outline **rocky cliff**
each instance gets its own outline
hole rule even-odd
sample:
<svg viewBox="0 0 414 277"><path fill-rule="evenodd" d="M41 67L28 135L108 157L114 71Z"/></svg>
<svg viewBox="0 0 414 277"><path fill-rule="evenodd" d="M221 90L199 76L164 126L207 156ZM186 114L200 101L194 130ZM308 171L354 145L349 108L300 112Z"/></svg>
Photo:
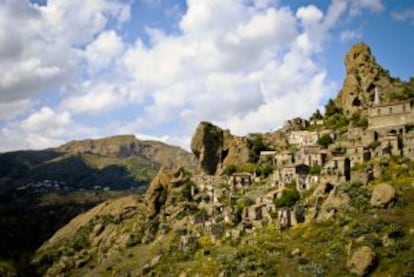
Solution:
<svg viewBox="0 0 414 277"><path fill-rule="evenodd" d="M230 164L243 164L249 162L249 156L248 143L246 138L234 136L227 130L223 130L219 127L207 122L201 122L196 129L191 142L191 149L199 161L202 169L207 174L213 175L221 169Z"/></svg>
<svg viewBox="0 0 414 277"><path fill-rule="evenodd" d="M405 83L398 79L391 77L389 71L385 69L378 64L369 46L364 43L360 43L353 46L348 52L345 57L345 61L346 73L342 87L336 99L337 106L344 110L345 115L350 116L356 111L370 107L374 103L375 91L377 88L381 102L385 103L390 101L401 100L411 97L414 89L411 83Z"/></svg>

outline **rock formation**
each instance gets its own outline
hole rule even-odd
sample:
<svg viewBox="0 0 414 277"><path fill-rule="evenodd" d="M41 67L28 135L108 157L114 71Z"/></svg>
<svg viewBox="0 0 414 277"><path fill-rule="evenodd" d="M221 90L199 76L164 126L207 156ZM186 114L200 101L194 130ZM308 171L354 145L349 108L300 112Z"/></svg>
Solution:
<svg viewBox="0 0 414 277"><path fill-rule="evenodd" d="M396 195L395 190L391 185L385 184L380 184L374 187L372 195L370 201L371 206L376 207L385 207L391 203L395 198Z"/></svg>
<svg viewBox="0 0 414 277"><path fill-rule="evenodd" d="M369 271L370 267L374 264L376 255L375 254L375 253L371 248L367 246L363 246L358 249L354 252L352 256L349 260L347 265L351 272L355 273L359 276L365 276Z"/></svg>
<svg viewBox="0 0 414 277"><path fill-rule="evenodd" d="M378 65L374 56L372 55L371 50L365 43L360 43L355 45L350 49L345 58L346 74L343 84L343 86L336 100L337 105L343 109L345 115L349 116L356 111L368 108L374 100L375 93L375 89L377 86L381 100L387 100L388 96L387 95L393 87L396 81L390 76L389 72Z"/></svg>
<svg viewBox="0 0 414 277"><path fill-rule="evenodd" d="M149 215L152 216L158 213L162 205L164 205L167 199L167 195L170 189L180 185L184 179L183 175L184 175L182 167L174 172L172 170L165 168L161 168L158 173L152 181L145 195L145 202L149 210Z"/></svg>
<svg viewBox="0 0 414 277"><path fill-rule="evenodd" d="M230 164L240 164L247 163L249 158L247 141L245 138L233 136L228 130L223 130L219 127L207 122L201 122L196 129L191 142L191 149L199 161L202 169L207 174L214 175L220 167L224 167Z"/></svg>

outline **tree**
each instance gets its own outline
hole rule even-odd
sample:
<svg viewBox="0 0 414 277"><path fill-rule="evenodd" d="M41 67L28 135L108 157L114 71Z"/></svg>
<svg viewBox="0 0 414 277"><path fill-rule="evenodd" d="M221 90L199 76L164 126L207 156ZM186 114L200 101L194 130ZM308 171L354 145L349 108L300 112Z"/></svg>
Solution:
<svg viewBox="0 0 414 277"><path fill-rule="evenodd" d="M329 99L327 105L325 107L325 116L331 116L337 113L340 113L341 111L341 109L340 108L336 106L336 104L333 99Z"/></svg>
<svg viewBox="0 0 414 277"><path fill-rule="evenodd" d="M264 142L262 138L262 137L259 136L248 140L249 150L249 158L250 162L255 163L259 160L260 156L260 152L263 151L267 150L268 148Z"/></svg>
<svg viewBox="0 0 414 277"><path fill-rule="evenodd" d="M310 120L319 120L323 119L323 117L319 109L317 109L312 115L310 118Z"/></svg>
<svg viewBox="0 0 414 277"><path fill-rule="evenodd" d="M291 207L300 199L300 195L298 191L295 189L287 189L283 191L281 197L276 199L275 202L275 204L277 208L286 207Z"/></svg>
<svg viewBox="0 0 414 277"><path fill-rule="evenodd" d="M333 141L329 134L325 134L321 136L318 140L318 144L326 148L331 144L332 144Z"/></svg>

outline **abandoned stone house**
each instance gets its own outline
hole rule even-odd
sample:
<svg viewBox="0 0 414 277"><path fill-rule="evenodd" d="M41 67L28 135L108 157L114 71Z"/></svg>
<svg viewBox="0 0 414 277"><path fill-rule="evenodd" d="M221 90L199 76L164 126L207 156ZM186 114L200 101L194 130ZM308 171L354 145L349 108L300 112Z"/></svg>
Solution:
<svg viewBox="0 0 414 277"><path fill-rule="evenodd" d="M283 188L286 185L292 183L297 183L303 180L303 176L307 176L309 173L309 166L305 164L297 164L293 165L289 165L284 167L280 169L275 170L273 174L273 185L279 188Z"/></svg>
<svg viewBox="0 0 414 277"><path fill-rule="evenodd" d="M221 184L226 184L227 182L227 178L223 176L207 175L200 175L198 176L194 176L192 179L192 181L196 184L197 184L199 190L201 191L205 191L207 187L217 186Z"/></svg>
<svg viewBox="0 0 414 277"><path fill-rule="evenodd" d="M349 181L350 179L350 171L351 166L350 163L350 159L344 156L339 156L341 157L334 157L328 162L325 165L322 169L322 174L332 176L336 176L340 180Z"/></svg>
<svg viewBox="0 0 414 277"><path fill-rule="evenodd" d="M403 138L403 155L408 158L413 159L414 159L414 131L413 131L406 133Z"/></svg>
<svg viewBox="0 0 414 277"><path fill-rule="evenodd" d="M390 134L390 135L383 136L379 138L381 149L381 155L398 155L398 156L402 154L402 143L401 139L398 135L394 134Z"/></svg>
<svg viewBox="0 0 414 277"><path fill-rule="evenodd" d="M228 182L230 186L231 189L240 189L244 187L250 186L253 184L255 177L253 174L246 172L241 172L239 173L233 173L230 177Z"/></svg>
<svg viewBox="0 0 414 277"><path fill-rule="evenodd" d="M291 131L288 135L287 139L289 144L293 145L304 146L315 145L317 142L319 137L317 132L305 131Z"/></svg>
<svg viewBox="0 0 414 277"><path fill-rule="evenodd" d="M368 145L372 143L377 139L377 135L374 131L361 128L350 128L347 133L348 139L350 142L355 143L362 145Z"/></svg>
<svg viewBox="0 0 414 277"><path fill-rule="evenodd" d="M388 104L375 104L369 109L368 114L368 121L369 129L379 131L401 130L407 125L414 123L414 100L410 100Z"/></svg>
<svg viewBox="0 0 414 277"><path fill-rule="evenodd" d="M300 150L296 153L295 158L296 163L301 163L310 166L321 166L325 164L327 159L327 151L322 149L321 148L320 146L316 145L308 145L310 146L305 146L300 148Z"/></svg>
<svg viewBox="0 0 414 277"><path fill-rule="evenodd" d="M355 146L348 147L346 150L346 154L347 156L350 160L350 166L353 167L356 163L360 164L364 162L369 161L371 158L371 153L369 148L365 146L361 145L353 145Z"/></svg>
<svg viewBox="0 0 414 277"><path fill-rule="evenodd" d="M292 164L294 161L294 154L289 151L282 151L282 152L275 154L273 158L273 162L274 166L279 167L280 167L284 166L288 164Z"/></svg>

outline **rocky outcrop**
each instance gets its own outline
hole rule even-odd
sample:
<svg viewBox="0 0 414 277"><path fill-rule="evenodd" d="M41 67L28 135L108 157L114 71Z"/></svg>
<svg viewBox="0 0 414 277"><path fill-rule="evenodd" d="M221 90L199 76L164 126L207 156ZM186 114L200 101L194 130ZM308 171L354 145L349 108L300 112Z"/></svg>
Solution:
<svg viewBox="0 0 414 277"><path fill-rule="evenodd" d="M378 65L374 56L372 55L371 50L365 43L360 43L355 45L350 49L345 58L346 74L343 84L343 86L336 100L337 105L342 108L346 115L350 116L356 111L368 108L374 101L375 89L377 86L381 100L386 101L389 97L389 93L394 87L398 81L392 78L387 70Z"/></svg>
<svg viewBox="0 0 414 277"><path fill-rule="evenodd" d="M178 168L180 169L174 171L166 168L161 168L156 176L152 181L145 195L145 202L149 210L149 216L153 216L157 214L162 206L164 205L167 200L169 190L182 184L185 178L183 168Z"/></svg>
<svg viewBox="0 0 414 277"><path fill-rule="evenodd" d="M396 196L395 188L388 184L380 184L374 187L370 201L371 206L376 207L387 207L389 204L393 202Z"/></svg>
<svg viewBox="0 0 414 277"><path fill-rule="evenodd" d="M151 216L157 213L162 205L166 202L166 196L168 192L168 188L173 177L171 170L165 168L161 168L158 173L152 181L145 195L145 202L149 210L150 216Z"/></svg>
<svg viewBox="0 0 414 277"><path fill-rule="evenodd" d="M191 149L199 161L201 168L206 174L213 175L217 173L218 169L222 168L230 164L240 164L247 163L249 157L247 141L245 138L233 136L228 130L224 130L208 122L201 122L196 129L191 142Z"/></svg>
<svg viewBox="0 0 414 277"><path fill-rule="evenodd" d="M353 253L347 264L348 269L353 273L357 274L359 276L364 276L368 273L369 273L370 268L374 265L376 256L375 253L370 247L366 246L362 246Z"/></svg>
<svg viewBox="0 0 414 277"><path fill-rule="evenodd" d="M191 148L193 152L199 161L201 167L204 172L211 175L215 174L218 166L222 162L223 146L223 130L220 128L210 123L206 122L201 122L198 126L192 138L191 144Z"/></svg>
<svg viewBox="0 0 414 277"><path fill-rule="evenodd" d="M350 201L350 196L346 193L341 193L334 189L334 190L331 191L323 204L317 217L318 221L324 221L330 219L335 216L337 212L345 210L348 206Z"/></svg>

